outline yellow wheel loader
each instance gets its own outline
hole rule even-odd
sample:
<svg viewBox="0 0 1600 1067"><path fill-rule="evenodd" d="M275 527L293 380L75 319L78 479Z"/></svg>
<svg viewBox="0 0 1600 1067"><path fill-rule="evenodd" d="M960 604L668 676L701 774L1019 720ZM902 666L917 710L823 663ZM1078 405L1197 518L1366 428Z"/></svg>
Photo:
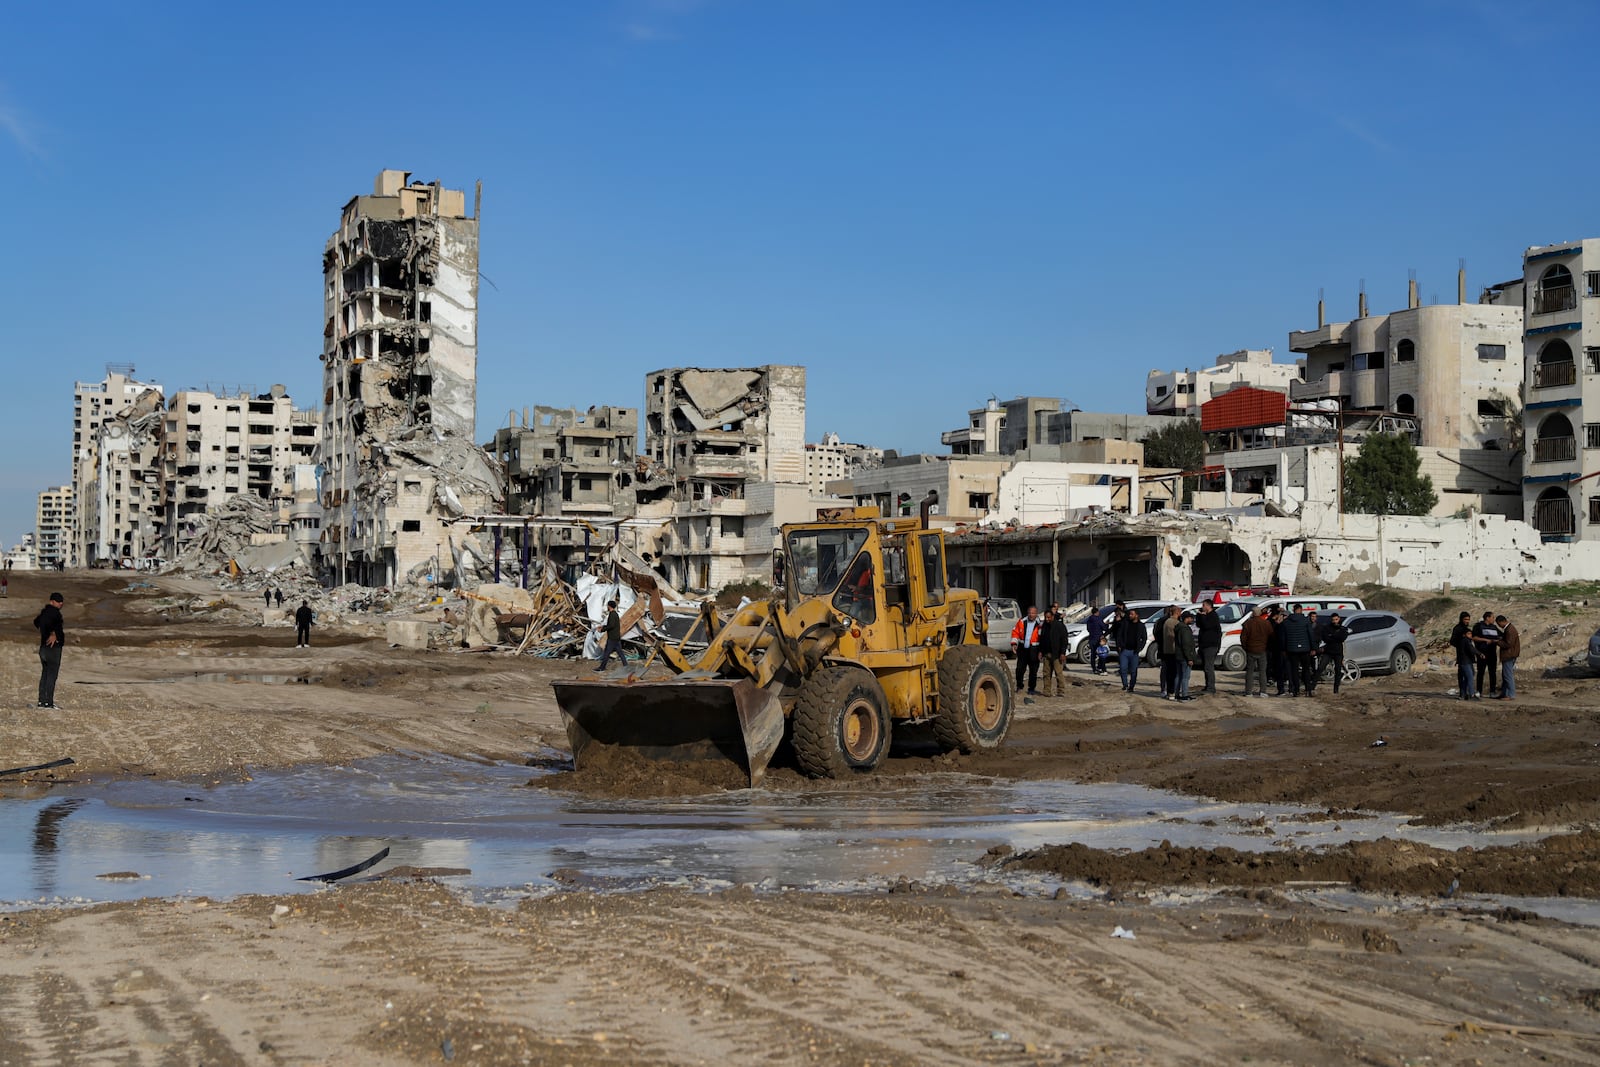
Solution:
<svg viewBox="0 0 1600 1067"><path fill-rule="evenodd" d="M882 519L876 508L820 509L817 521L786 525L774 561L775 595L769 601L749 603L722 626L708 603L698 623L677 645L660 644L659 654L678 676L670 681L578 679L553 683L578 769L602 746L620 746L650 758L670 760L733 759L748 771L751 785L759 784L776 749L787 738L801 771L815 777L841 777L875 768L888 749L893 724L929 723L941 748L968 753L1000 746L1010 725L1014 692L1002 661L985 643L985 614L975 591L947 587L942 531L928 529L920 519ZM710 644L692 657L683 647L698 634Z"/></svg>

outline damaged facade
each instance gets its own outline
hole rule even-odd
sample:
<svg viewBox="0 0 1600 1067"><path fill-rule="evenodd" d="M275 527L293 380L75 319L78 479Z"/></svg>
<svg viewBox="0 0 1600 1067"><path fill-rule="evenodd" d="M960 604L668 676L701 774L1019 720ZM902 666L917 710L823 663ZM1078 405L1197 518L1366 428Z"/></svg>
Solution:
<svg viewBox="0 0 1600 1067"><path fill-rule="evenodd" d="M126 421L106 429L135 404L150 408L148 393L154 392L157 407L162 387L135 379L132 364L107 364L105 378L99 382L74 382L72 485L75 505L68 566L83 566L145 557L147 548L153 553L156 539L144 506L150 504L156 476L153 431L145 417L133 428ZM130 430L136 430L141 440L138 448L131 445Z"/></svg>
<svg viewBox="0 0 1600 1067"><path fill-rule="evenodd" d="M506 514L548 517L626 518L634 514L638 410L607 405L580 410L540 406L523 410L519 424L513 411L507 426L496 431L493 449L506 474Z"/></svg>
<svg viewBox="0 0 1600 1067"><path fill-rule="evenodd" d="M327 581L387 586L427 568L449 538L446 523L456 515L497 511L500 479L493 460L474 445L479 222L476 202L469 217L462 191L410 180L407 171L385 170L378 175L372 195L349 200L324 252L323 394L320 567Z"/></svg>
<svg viewBox="0 0 1600 1067"><path fill-rule="evenodd" d="M639 514L668 520L657 549L657 564L670 583L685 589L714 591L730 583L770 574L770 528L806 516L812 494L807 485L804 451L806 375L804 366L771 366L719 369L679 368L654 371L645 376L644 451L637 463Z"/></svg>
<svg viewBox="0 0 1600 1067"><path fill-rule="evenodd" d="M272 532L288 535L295 468L315 469L320 447L321 419L318 411L296 409L284 386L278 385L256 396L243 389L231 396L198 390L177 391L168 401L161 448L164 492L163 556L174 560L188 548L210 512L235 494L251 495L270 502L275 513ZM302 507L296 518L303 528L320 529L321 511Z"/></svg>

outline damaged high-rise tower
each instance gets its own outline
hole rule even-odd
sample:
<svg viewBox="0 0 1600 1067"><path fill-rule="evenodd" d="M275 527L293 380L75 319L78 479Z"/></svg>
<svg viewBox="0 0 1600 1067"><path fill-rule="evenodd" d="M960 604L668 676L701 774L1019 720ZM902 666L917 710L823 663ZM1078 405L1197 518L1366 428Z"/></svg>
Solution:
<svg viewBox="0 0 1600 1067"><path fill-rule="evenodd" d="M439 560L448 574L455 551L447 521L463 514L497 510L498 480L492 460L474 445L479 220L477 198L468 216L463 192L409 179L407 171L383 170L371 195L351 199L324 251L324 387L321 497L325 513L319 556L322 570L332 581L384 586L423 575Z"/></svg>

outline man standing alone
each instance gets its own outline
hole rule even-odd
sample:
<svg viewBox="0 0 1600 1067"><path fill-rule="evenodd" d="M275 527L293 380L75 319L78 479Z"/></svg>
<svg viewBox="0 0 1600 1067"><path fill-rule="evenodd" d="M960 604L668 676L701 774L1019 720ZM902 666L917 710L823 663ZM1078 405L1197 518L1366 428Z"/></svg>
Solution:
<svg viewBox="0 0 1600 1067"><path fill-rule="evenodd" d="M295 613L296 634L297 648L309 647L309 641L310 631L313 620L313 612L309 605L308 600L303 599L302 603Z"/></svg>
<svg viewBox="0 0 1600 1067"><path fill-rule="evenodd" d="M1129 609L1115 628L1114 634L1118 645L1119 677L1125 690L1132 693L1136 685L1140 658L1148 638L1147 628L1139 618L1137 610Z"/></svg>
<svg viewBox="0 0 1600 1067"><path fill-rule="evenodd" d="M37 708L60 710L54 702L54 691L59 672L65 639L63 617L61 611L64 601L63 595L58 592L51 594L46 605L36 617L33 623L40 633L39 654L41 665Z"/></svg>

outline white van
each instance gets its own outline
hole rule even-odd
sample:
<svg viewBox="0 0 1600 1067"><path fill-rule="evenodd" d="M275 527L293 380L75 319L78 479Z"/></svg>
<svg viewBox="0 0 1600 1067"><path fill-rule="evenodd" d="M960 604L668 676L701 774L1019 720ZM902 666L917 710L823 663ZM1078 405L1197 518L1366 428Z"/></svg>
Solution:
<svg viewBox="0 0 1600 1067"><path fill-rule="evenodd" d="M1252 615L1278 606L1290 614L1298 607L1316 610L1320 625L1334 612L1347 616L1350 612L1364 610L1364 603L1356 597L1289 596L1266 598L1233 600L1217 606L1217 613L1222 626L1222 644L1219 650L1217 662L1222 669L1230 671L1243 671L1245 666L1245 653L1240 642L1243 622Z"/></svg>

